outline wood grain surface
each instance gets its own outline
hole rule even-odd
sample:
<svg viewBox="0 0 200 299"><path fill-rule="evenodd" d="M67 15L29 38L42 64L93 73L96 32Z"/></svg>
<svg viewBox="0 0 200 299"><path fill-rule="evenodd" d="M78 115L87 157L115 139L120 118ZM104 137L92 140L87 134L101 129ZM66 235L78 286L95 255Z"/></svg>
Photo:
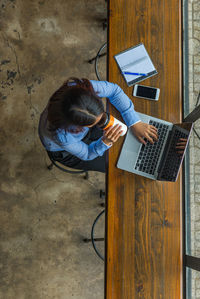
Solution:
<svg viewBox="0 0 200 299"><path fill-rule="evenodd" d="M106 238L105 285L105 299L131 299L135 298L150 299L177 299L182 298L182 206L182 178L180 173L177 183L171 183L154 181L117 169L116 165L123 142L123 136L119 141L110 149L108 157L107 189ZM181 38L181 1L177 0L110 0L108 4L108 81L117 83L133 101L136 110L172 122L180 122L182 115L182 61ZM159 74L140 83L160 88L160 97L158 102L150 101L132 97L133 88L127 86L119 71L113 56L122 51L141 42L144 44ZM120 119L119 113L110 105L110 112Z"/></svg>

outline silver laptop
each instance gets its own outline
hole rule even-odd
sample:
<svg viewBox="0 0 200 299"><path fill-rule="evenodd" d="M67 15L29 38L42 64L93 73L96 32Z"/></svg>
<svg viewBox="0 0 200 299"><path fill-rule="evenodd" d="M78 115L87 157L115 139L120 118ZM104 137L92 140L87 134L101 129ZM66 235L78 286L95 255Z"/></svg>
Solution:
<svg viewBox="0 0 200 299"><path fill-rule="evenodd" d="M141 144L133 134L131 129L129 129L127 134L118 160L117 167L123 170L137 174L154 180L171 181L176 181L178 176L185 152L189 139L193 125L192 123L173 124L169 122L153 117L140 113L138 113L142 121L149 124L153 125L157 128L158 132L158 141L152 145L148 140L146 145ZM180 138L188 139L187 140L184 151L183 149L183 154L179 154L176 149L176 145Z"/></svg>

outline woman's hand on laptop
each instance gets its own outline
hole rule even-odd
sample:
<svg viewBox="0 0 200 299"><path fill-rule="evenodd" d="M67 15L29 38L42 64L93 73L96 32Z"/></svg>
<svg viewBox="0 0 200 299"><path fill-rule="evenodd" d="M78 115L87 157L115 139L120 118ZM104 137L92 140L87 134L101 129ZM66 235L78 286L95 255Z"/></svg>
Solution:
<svg viewBox="0 0 200 299"><path fill-rule="evenodd" d="M188 139L180 138L177 144L176 145L176 149L178 154L182 155L184 152L186 146L187 140Z"/></svg>
<svg viewBox="0 0 200 299"><path fill-rule="evenodd" d="M145 145L146 144L146 140L145 142L144 138L147 139L151 144L155 143L153 142L158 140L158 137L157 130L154 126L141 122L141 121L131 126L132 130L134 134L138 139L139 141Z"/></svg>

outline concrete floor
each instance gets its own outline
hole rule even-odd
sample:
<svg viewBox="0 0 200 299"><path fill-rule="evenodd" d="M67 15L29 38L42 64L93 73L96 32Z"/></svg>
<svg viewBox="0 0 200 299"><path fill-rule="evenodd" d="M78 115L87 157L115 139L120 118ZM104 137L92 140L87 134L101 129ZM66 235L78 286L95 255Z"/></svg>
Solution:
<svg viewBox="0 0 200 299"><path fill-rule="evenodd" d="M82 175L76 176L64 173L57 169L50 171L46 168L49 162L45 152L40 143L37 132L39 116L52 93L70 76L84 77L95 80L94 66L86 63L87 59L95 55L100 46L106 41L106 32L102 30L102 21L106 16L106 3L102 0L65 0L50 1L40 0L36 1L26 0L0 0L0 7L0 109L1 113L0 122L0 138L1 142L0 157L1 172L0 191L0 298L37 299L55 298L60 299L80 298L84 299L103 298L104 278L104 264L96 255L91 245L82 242L83 237L89 237L92 223L95 217L102 209L99 205L99 189L104 187L104 174L90 172L90 177L88 181L84 180Z"/></svg>

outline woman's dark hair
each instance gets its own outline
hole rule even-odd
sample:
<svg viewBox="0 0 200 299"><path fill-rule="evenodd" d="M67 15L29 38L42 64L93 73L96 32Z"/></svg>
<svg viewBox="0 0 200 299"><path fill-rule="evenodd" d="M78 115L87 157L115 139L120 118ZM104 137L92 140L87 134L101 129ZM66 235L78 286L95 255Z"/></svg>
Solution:
<svg viewBox="0 0 200 299"><path fill-rule="evenodd" d="M97 95L94 90L89 80L85 79L69 78L51 97L49 101L48 108L48 120L50 124L50 130L55 130L60 128L67 130L68 126L74 125L80 127L91 125L95 122L97 117L104 112L104 109L102 101ZM80 133L81 129L80 128L75 131Z"/></svg>

